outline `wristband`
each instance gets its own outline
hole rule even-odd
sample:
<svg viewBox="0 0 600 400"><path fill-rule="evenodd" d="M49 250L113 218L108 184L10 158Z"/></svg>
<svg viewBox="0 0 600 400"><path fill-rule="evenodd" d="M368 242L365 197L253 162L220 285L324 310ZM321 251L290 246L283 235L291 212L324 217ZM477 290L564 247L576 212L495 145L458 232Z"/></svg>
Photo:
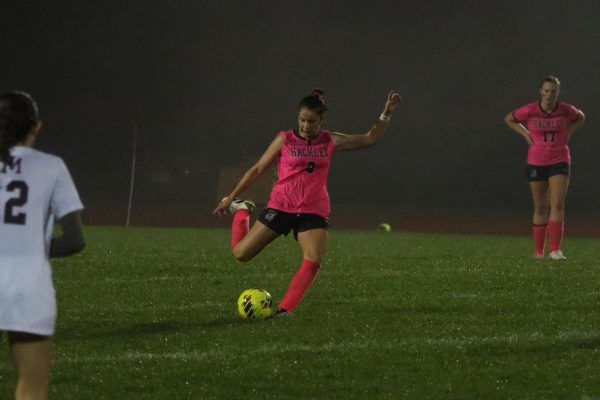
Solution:
<svg viewBox="0 0 600 400"><path fill-rule="evenodd" d="M390 122L391 118L391 115L387 115L383 113L382 113L379 118L380 121L386 122Z"/></svg>

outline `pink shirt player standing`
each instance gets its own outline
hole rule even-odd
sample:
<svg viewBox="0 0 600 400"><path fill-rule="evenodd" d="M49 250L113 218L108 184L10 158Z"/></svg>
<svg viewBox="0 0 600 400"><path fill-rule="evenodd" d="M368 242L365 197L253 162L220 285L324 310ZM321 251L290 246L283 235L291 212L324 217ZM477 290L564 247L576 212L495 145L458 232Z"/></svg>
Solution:
<svg viewBox="0 0 600 400"><path fill-rule="evenodd" d="M571 158L568 143L572 134L584 124L585 116L582 112L570 104L559 102L560 82L557 77L549 76L543 80L539 90L540 101L523 106L506 115L505 122L513 130L523 136L529 146L527 158L527 173L534 206L533 219L534 258L539 259L544 258L546 236L549 242L549 257L557 260L566 258L561 249L561 245L564 233L564 206L569 182Z"/></svg>
<svg viewBox="0 0 600 400"><path fill-rule="evenodd" d="M527 164L538 166L547 166L563 162L570 163L571 159L570 152L567 144L568 138L568 129L569 125L577 121L579 114L578 110L573 106L569 104L561 102L557 102L554 108L549 112L544 111L539 102L534 102L521 107L513 112L513 119L527 128L532 142L529 147L527 159Z"/></svg>
<svg viewBox="0 0 600 400"><path fill-rule="evenodd" d="M321 129L326 109L323 90L317 89L301 100L298 109L298 128L279 133L258 161L244 175L231 193L222 200L212 213L218 215L233 214L231 247L234 257L240 261L248 261L254 257L279 235L286 235L292 230L302 250L303 260L286 293L277 308L276 315L291 315L316 277L327 249L330 205L327 189L327 179L333 153L339 151L349 151L374 146L387 127L393 112L401 100L400 95L393 91L389 92L382 114L366 134L350 135ZM267 206L250 229L249 219L255 205L247 200L238 200L240 195L273 164L278 159L278 179L273 188Z"/></svg>

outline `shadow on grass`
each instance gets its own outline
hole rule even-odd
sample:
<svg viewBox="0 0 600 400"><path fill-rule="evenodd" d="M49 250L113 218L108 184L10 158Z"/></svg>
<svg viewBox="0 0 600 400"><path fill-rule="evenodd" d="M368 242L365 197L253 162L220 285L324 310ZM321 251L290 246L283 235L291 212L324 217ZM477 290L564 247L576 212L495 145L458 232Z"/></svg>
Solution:
<svg viewBox="0 0 600 400"><path fill-rule="evenodd" d="M600 348L600 335L596 335L598 336L591 337L581 340L576 343L576 347L580 348L581 349L596 349Z"/></svg>
<svg viewBox="0 0 600 400"><path fill-rule="evenodd" d="M231 328L238 326L246 326L250 323L256 323L261 321L250 321L234 317L219 317L212 320L206 321L193 321L167 320L151 322L137 322L133 321L128 323L104 321L101 323L92 320L88 321L79 321L78 327L73 329L65 329L57 331L55 337L60 341L95 339L107 337L114 337L123 340L131 339L145 335L188 333L198 332L198 333L213 329L219 330L225 327Z"/></svg>

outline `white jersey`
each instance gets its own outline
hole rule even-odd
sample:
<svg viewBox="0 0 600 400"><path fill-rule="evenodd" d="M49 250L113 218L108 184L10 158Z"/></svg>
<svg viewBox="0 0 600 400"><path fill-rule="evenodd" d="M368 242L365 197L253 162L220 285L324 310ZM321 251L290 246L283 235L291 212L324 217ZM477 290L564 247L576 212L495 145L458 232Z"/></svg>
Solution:
<svg viewBox="0 0 600 400"><path fill-rule="evenodd" d="M84 209L69 172L61 158L38 151L31 148L16 146L11 151L12 159L11 163L0 163L0 331L19 331L48 336L54 333L56 314L56 302L49 259L49 249L55 219L59 219L71 212Z"/></svg>

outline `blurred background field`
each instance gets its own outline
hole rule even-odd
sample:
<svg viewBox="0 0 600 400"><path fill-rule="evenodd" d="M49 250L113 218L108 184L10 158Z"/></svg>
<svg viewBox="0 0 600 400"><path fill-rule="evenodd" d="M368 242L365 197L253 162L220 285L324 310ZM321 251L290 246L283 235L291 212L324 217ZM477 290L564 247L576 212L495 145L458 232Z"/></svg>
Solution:
<svg viewBox="0 0 600 400"><path fill-rule="evenodd" d="M295 127L297 102L317 86L325 89L329 109L324 127L347 133L364 133L381 113L388 89L397 89L404 99L382 141L372 149L335 155L329 181L334 227L366 228L361 219L378 224L381 217L397 226L416 214L424 230L447 231L474 215L484 220L478 229L488 234L490 219L501 233L506 218L523 222L519 234L529 233L530 196L524 174L526 143L503 124L504 115L522 105L537 100L539 82L548 74L556 74L563 83L560 99L581 108L588 116L586 126L572 138L573 172L567 204L567 235L573 219L593 220L592 230L600 219L600 172L596 164L600 140L596 119L600 36L600 2L588 0L571 3L555 0L460 1L384 0L372 4L364 1L302 1L220 2L181 0L108 0L96 3L69 0L61 2L7 2L0 13L1 58L0 89L5 91L17 88L29 91L38 100L45 126L37 147L62 156L70 168L86 206L84 222L96 225L124 225L128 211L133 132L138 131L135 183L132 200L131 225L154 226L227 227L227 223L210 217L210 212L250 165L259 157L279 130ZM273 176L267 176L247 195L264 205Z"/></svg>

